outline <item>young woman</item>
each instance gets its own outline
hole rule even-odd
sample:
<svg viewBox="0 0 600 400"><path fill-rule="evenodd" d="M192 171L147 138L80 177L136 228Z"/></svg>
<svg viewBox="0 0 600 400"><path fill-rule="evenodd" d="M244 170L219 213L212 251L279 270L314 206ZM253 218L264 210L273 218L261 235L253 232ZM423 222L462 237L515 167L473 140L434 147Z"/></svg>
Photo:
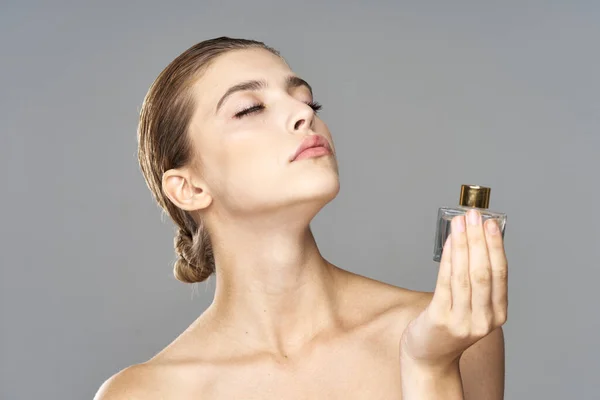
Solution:
<svg viewBox="0 0 600 400"><path fill-rule="evenodd" d="M507 264L502 238L494 221L483 223L477 211L452 220L452 237L446 242L434 293L410 291L354 274L328 262L320 253L309 224L318 212L339 193L339 179L335 148L329 129L318 116L319 106L308 83L294 73L277 51L257 41L221 37L199 43L178 56L157 78L146 96L139 120L139 164L153 196L179 227L174 246L179 258L173 271L182 282L202 282L215 272L216 288L213 303L181 335L147 362L130 366L110 377L99 389L96 400L155 399L503 399L504 382L504 341L501 327L507 318Z"/></svg>

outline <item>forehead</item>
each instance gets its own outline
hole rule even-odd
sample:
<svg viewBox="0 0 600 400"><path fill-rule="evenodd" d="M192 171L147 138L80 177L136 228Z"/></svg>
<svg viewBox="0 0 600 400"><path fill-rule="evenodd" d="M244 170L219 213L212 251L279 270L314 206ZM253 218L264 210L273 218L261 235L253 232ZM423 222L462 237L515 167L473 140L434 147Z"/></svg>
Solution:
<svg viewBox="0 0 600 400"><path fill-rule="evenodd" d="M230 87L243 81L252 80L281 81L291 73L291 69L282 58L264 49L245 49L231 51L220 56L214 60L193 87L193 93L197 105L206 112L210 113L220 98Z"/></svg>

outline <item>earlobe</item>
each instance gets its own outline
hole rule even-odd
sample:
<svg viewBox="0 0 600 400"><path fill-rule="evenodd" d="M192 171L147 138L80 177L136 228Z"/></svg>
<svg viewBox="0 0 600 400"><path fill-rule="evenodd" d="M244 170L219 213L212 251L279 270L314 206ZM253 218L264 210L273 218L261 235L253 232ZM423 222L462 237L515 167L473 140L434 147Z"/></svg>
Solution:
<svg viewBox="0 0 600 400"><path fill-rule="evenodd" d="M188 211L193 211L206 208L211 203L212 199L204 187L192 184L189 174L180 170L172 169L164 172L162 179L162 187L165 194L174 205L181 209Z"/></svg>

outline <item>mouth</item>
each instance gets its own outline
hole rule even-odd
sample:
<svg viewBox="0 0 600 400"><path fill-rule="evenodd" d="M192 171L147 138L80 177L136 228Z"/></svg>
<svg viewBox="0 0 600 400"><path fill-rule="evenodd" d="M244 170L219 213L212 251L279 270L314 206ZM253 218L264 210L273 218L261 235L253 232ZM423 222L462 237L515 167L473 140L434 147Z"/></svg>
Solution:
<svg viewBox="0 0 600 400"><path fill-rule="evenodd" d="M328 141L323 136L317 135L308 135L303 141L297 149L295 153L290 157L290 162L296 161L302 159L315 157L323 155L332 155L333 153L332 149Z"/></svg>

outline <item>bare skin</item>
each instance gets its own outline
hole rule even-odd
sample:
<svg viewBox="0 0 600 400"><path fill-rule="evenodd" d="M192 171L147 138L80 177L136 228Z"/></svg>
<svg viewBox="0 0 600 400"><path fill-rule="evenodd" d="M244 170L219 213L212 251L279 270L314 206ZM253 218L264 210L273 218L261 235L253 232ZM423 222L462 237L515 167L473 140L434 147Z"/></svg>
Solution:
<svg viewBox="0 0 600 400"><path fill-rule="evenodd" d="M400 351L400 339L408 324L430 304L433 293L410 291L351 273L330 263L321 256L309 226L311 220L339 191L338 168L331 133L310 106L313 94L305 85L289 85L289 76L296 76L281 59L264 50L243 50L222 55L195 86L196 111L190 126L190 133L199 164L166 172L163 178L164 191L175 205L200 217L210 228L217 268L215 297L210 307L184 332L162 351L147 362L129 367L115 374L102 385L96 396L96 400L175 399L402 399ZM501 327L474 344L462 354L460 368L465 400L497 400L503 397L504 363L503 337ZM304 137L319 134L330 142L334 154L290 162L289 157ZM229 87L250 80L263 80L266 84L236 93L219 102ZM258 111L239 119L234 115L252 106Z"/></svg>
<svg viewBox="0 0 600 400"><path fill-rule="evenodd" d="M210 308L173 342L149 361L126 368L106 381L98 393L96 399L183 399L337 399L401 399L399 345L399 338L407 325L431 300L432 293L413 291L396 287L348 272L331 265L336 309L336 322L300 345L284 353L275 352L256 341L246 329L227 326ZM500 328L463 353L460 366L466 399L503 399L504 372L503 367L504 354L502 330Z"/></svg>
<svg viewBox="0 0 600 400"><path fill-rule="evenodd" d="M139 391L140 398L155 399L232 399L236 398L253 399L401 399L400 380L399 339L405 326L415 315L414 307L427 301L427 294L400 289L353 274L330 265L332 283L331 288L332 320L312 336L289 346L286 350L274 351L253 337L253 327L231 327L210 309L163 351L147 362L124 371L120 377L128 387L131 380L138 380L145 387ZM132 397L136 389L132 388Z"/></svg>

